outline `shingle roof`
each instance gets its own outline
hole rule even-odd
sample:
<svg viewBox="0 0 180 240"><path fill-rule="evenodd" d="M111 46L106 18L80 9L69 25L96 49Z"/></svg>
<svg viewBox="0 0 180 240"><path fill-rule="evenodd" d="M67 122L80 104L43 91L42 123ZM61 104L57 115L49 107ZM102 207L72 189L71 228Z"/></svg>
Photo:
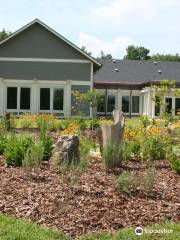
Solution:
<svg viewBox="0 0 180 240"><path fill-rule="evenodd" d="M174 80L178 83L180 83L180 62L158 62L156 63L152 61L148 60L137 61L135 60L103 60L105 59L99 61L102 63L102 68L97 71L94 75L94 84L97 85L105 84L126 85L141 85L152 82L157 81L164 79Z"/></svg>

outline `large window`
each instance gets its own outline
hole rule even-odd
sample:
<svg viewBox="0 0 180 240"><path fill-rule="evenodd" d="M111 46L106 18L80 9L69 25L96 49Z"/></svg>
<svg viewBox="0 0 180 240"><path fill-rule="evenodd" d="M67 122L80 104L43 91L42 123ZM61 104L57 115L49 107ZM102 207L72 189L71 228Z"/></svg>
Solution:
<svg viewBox="0 0 180 240"><path fill-rule="evenodd" d="M20 109L23 110L30 110L30 95L31 93L30 88L26 88L22 87L20 90Z"/></svg>
<svg viewBox="0 0 180 240"><path fill-rule="evenodd" d="M27 111L25 110L29 111L30 110L31 94L31 88L21 87L7 87L7 110L13 110L18 113L20 112Z"/></svg>
<svg viewBox="0 0 180 240"><path fill-rule="evenodd" d="M41 88L40 91L40 110L50 110L50 88Z"/></svg>
<svg viewBox="0 0 180 240"><path fill-rule="evenodd" d="M107 109L108 114L109 113L113 113L112 112L115 108L115 96L113 95L108 95Z"/></svg>
<svg viewBox="0 0 180 240"><path fill-rule="evenodd" d="M17 87L8 87L7 90L7 109L17 109L17 96L18 90L17 92Z"/></svg>
<svg viewBox="0 0 180 240"><path fill-rule="evenodd" d="M62 89L54 89L53 96L53 110L63 110L63 106L64 90Z"/></svg>
<svg viewBox="0 0 180 240"><path fill-rule="evenodd" d="M64 99L64 89L58 88L40 88L40 110L43 111L63 111Z"/></svg>
<svg viewBox="0 0 180 240"><path fill-rule="evenodd" d="M132 113L139 113L139 96L132 96Z"/></svg>
<svg viewBox="0 0 180 240"><path fill-rule="evenodd" d="M166 113L170 114L171 112L172 114L172 98L165 98L166 110L165 108Z"/></svg>
<svg viewBox="0 0 180 240"><path fill-rule="evenodd" d="M130 105L129 96L122 96L122 112L125 113L129 113L129 107Z"/></svg>
<svg viewBox="0 0 180 240"><path fill-rule="evenodd" d="M175 114L178 115L179 115L180 111L180 98L176 98L175 101Z"/></svg>
<svg viewBox="0 0 180 240"><path fill-rule="evenodd" d="M97 108L97 112L100 113L105 113L105 95L101 95L100 99L98 101Z"/></svg>

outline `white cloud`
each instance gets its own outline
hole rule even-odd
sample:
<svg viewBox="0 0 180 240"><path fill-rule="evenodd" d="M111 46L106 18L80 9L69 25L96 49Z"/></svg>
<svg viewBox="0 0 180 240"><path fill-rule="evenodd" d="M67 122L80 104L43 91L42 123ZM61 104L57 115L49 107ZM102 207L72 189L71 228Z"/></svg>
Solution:
<svg viewBox="0 0 180 240"><path fill-rule="evenodd" d="M109 53L112 54L113 57L119 58L123 56L128 45L131 44L132 44L133 40L128 37L116 36L118 37L113 38L109 41L92 36L85 33L80 33L79 36L78 41L78 45L79 47L86 46L87 50L91 51L95 57L99 56L101 50L103 50L105 54Z"/></svg>
<svg viewBox="0 0 180 240"><path fill-rule="evenodd" d="M152 1L154 1L155 0L148 1L150 0L112 0L107 4L91 10L91 16L95 19L104 19L112 21L117 24L122 24L126 22L126 23L133 20L136 21L139 19L142 19L151 20L154 14Z"/></svg>

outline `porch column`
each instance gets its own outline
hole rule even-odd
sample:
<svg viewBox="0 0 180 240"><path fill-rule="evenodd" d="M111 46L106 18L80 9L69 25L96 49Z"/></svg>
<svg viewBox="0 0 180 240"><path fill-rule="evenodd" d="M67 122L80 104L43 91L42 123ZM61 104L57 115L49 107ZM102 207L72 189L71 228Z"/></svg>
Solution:
<svg viewBox="0 0 180 240"><path fill-rule="evenodd" d="M64 99L66 99L65 103L64 104L65 111L63 112L65 112L65 116L71 116L71 82L69 79L67 82L66 88L64 93L65 95Z"/></svg>
<svg viewBox="0 0 180 240"><path fill-rule="evenodd" d="M117 94L117 107L119 111L122 111L122 100L121 91L122 90L118 89Z"/></svg>

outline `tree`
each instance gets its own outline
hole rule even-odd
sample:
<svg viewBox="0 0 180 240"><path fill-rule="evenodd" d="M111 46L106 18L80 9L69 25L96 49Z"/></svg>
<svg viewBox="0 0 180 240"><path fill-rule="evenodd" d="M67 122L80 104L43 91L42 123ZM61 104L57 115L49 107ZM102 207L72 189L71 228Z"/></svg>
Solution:
<svg viewBox="0 0 180 240"><path fill-rule="evenodd" d="M126 50L127 54L124 56L124 60L147 60L151 58L149 55L150 50L146 48L140 46L139 48L137 45L137 47L133 45L129 45L131 46L128 46Z"/></svg>
<svg viewBox="0 0 180 240"><path fill-rule="evenodd" d="M102 51L101 50L99 59L112 59L112 55L110 54L106 54Z"/></svg>
<svg viewBox="0 0 180 240"><path fill-rule="evenodd" d="M92 55L92 52L89 52L86 48L86 46L82 46L81 49L81 50L90 56Z"/></svg>
<svg viewBox="0 0 180 240"><path fill-rule="evenodd" d="M11 33L10 31L6 31L4 28L0 33L0 41L1 41L8 37Z"/></svg>
<svg viewBox="0 0 180 240"><path fill-rule="evenodd" d="M158 53L152 56L152 60L157 61L180 61L180 55L178 53L174 55L169 54L165 55L166 54L160 54Z"/></svg>

